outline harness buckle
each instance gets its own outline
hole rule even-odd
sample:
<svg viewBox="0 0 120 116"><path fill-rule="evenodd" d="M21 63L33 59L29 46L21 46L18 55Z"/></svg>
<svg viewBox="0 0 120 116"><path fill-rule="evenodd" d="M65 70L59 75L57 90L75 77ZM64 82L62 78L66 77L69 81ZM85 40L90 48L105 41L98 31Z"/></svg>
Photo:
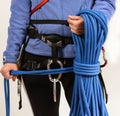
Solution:
<svg viewBox="0 0 120 116"><path fill-rule="evenodd" d="M36 38L38 35L38 30L34 25L30 24L27 29L27 33L30 38Z"/></svg>
<svg viewBox="0 0 120 116"><path fill-rule="evenodd" d="M102 51L104 63L101 65L99 66L102 68L106 66L108 62L107 63L107 59L105 53L105 49L106 48L102 47Z"/></svg>

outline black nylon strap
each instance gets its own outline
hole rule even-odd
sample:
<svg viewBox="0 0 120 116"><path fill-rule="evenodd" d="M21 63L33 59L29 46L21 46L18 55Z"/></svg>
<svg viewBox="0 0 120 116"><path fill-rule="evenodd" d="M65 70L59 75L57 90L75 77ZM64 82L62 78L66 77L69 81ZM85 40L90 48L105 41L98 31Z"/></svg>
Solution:
<svg viewBox="0 0 120 116"><path fill-rule="evenodd" d="M67 21L68 20L30 20L30 23L33 24L59 24L68 26L69 25Z"/></svg>
<svg viewBox="0 0 120 116"><path fill-rule="evenodd" d="M98 74L100 82L103 94L103 96L105 100L106 104L108 101L108 95L106 87L101 73L99 73L99 76Z"/></svg>

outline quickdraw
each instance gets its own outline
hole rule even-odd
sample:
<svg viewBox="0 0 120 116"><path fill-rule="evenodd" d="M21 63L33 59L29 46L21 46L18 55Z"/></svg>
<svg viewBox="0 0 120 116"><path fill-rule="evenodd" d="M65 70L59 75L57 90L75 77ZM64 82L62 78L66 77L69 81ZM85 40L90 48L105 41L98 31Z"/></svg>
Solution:
<svg viewBox="0 0 120 116"><path fill-rule="evenodd" d="M106 66L108 62L105 54L105 49L106 48L102 47L102 51L104 63L100 66L102 68Z"/></svg>

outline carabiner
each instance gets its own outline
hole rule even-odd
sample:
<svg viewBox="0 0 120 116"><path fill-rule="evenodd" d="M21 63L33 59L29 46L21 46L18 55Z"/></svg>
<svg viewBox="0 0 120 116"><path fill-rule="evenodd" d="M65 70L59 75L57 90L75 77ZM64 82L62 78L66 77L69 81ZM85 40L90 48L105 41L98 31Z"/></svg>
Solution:
<svg viewBox="0 0 120 116"><path fill-rule="evenodd" d="M102 68L106 66L108 62L106 58L105 51L105 49L102 45L102 51L104 63L101 65L99 66Z"/></svg>

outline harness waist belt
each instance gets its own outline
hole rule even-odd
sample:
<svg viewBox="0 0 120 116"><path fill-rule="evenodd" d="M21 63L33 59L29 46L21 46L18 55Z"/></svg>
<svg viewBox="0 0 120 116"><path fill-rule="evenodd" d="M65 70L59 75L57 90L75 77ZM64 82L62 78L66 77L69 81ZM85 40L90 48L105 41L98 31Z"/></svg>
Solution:
<svg viewBox="0 0 120 116"><path fill-rule="evenodd" d="M57 24L64 25L68 26L69 25L67 21L68 20L51 20L47 19L49 20L30 20L30 24Z"/></svg>
<svg viewBox="0 0 120 116"><path fill-rule="evenodd" d="M73 42L72 37L62 36L58 34L43 34L39 33L37 28L33 25L29 25L28 29L27 30L27 36L28 34L29 38L34 39L38 38L46 43L50 45L52 43L53 44L54 42L54 44L58 43L58 46L61 46L69 44L73 44Z"/></svg>

